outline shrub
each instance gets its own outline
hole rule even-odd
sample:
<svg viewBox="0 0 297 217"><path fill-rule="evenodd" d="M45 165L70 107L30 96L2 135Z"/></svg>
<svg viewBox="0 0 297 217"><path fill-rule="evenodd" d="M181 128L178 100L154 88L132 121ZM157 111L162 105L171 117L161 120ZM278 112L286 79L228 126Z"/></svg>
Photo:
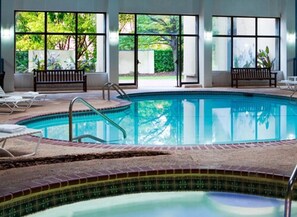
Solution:
<svg viewBox="0 0 297 217"><path fill-rule="evenodd" d="M161 72L173 72L174 70L174 64L172 50L155 50L154 52L155 70L156 73Z"/></svg>
<svg viewBox="0 0 297 217"><path fill-rule="evenodd" d="M28 70L28 52L26 51L17 51L16 54L16 71L22 73L27 72Z"/></svg>

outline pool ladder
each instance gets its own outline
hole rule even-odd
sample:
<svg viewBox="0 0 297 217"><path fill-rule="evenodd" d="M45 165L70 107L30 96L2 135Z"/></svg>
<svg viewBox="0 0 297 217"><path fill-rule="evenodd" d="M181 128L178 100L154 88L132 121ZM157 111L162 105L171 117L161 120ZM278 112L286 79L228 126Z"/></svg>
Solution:
<svg viewBox="0 0 297 217"><path fill-rule="evenodd" d="M89 138L101 143L105 143L106 141L95 136L88 134L86 134L73 138L73 129L72 125L73 121L73 104L77 101L79 101L89 108L91 110L108 122L108 123L112 125L121 131L124 139L127 137L126 131L120 126L112 120L105 115L99 111L89 103L87 101L80 97L76 97L70 102L69 109L69 141L71 141L71 142L76 140L79 142L81 142L83 138Z"/></svg>
<svg viewBox="0 0 297 217"><path fill-rule="evenodd" d="M120 86L114 83L108 82L109 83L105 83L102 90L102 94L104 101L105 99L105 90L107 87L107 93L108 97L107 95L108 98L106 99L110 100L110 92L111 88L112 88L118 92L123 98L125 97L126 99L130 101L130 98L129 97Z"/></svg>
<svg viewBox="0 0 297 217"><path fill-rule="evenodd" d="M292 173L288 182L287 190L285 198L284 215L284 217L291 217L291 210L292 196L293 188L297 178L297 166L296 164L294 171Z"/></svg>

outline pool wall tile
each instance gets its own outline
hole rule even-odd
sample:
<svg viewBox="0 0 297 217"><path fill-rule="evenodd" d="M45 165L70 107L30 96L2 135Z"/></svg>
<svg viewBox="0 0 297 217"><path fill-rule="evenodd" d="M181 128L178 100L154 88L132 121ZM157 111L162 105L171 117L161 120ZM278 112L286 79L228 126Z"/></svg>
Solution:
<svg viewBox="0 0 297 217"><path fill-rule="evenodd" d="M187 191L191 190L206 191L216 191L244 193L278 197L283 197L286 189L286 183L265 178L261 176L254 181L255 173L250 177L245 177L235 171L229 175L223 175L223 171L219 170L200 170L201 172L208 171L208 173L194 173L192 172L200 169L196 168L186 172L179 169L175 170L169 169L165 174L163 169L160 174L147 176L140 176L144 171L140 173L132 172L130 176L120 178L108 175L115 178L106 180L98 179L93 179L82 184L74 185L69 184L66 188L61 186L42 193L35 194L31 191L32 195L21 200L21 196L15 197L16 201L10 198L11 202L4 205L0 203L0 213L7 213L7 216L18 216L31 213L37 211L56 206L84 200L116 195L143 192L166 191ZM36 187L40 190L42 188Z"/></svg>
<svg viewBox="0 0 297 217"><path fill-rule="evenodd" d="M116 174L117 178L116 176L117 179L126 178L128 177L128 173L124 172L123 172ZM138 173L138 172L137 171L137 173Z"/></svg>

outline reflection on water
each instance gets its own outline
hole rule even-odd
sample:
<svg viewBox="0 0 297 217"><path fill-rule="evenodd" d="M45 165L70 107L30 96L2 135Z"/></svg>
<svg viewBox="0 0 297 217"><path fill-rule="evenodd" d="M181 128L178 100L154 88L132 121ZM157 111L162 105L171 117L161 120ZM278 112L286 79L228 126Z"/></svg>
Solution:
<svg viewBox="0 0 297 217"><path fill-rule="evenodd" d="M75 203L54 208L30 215L30 217L50 217L54 216L97 217L101 216L108 217L181 217L189 216L218 217L268 217L276 217L283 216L284 209L283 204L283 200L256 196L230 193L210 192L162 192L160 193L144 193L124 195L97 199ZM292 203L292 214L296 215L296 202Z"/></svg>
<svg viewBox="0 0 297 217"><path fill-rule="evenodd" d="M114 127L106 123L102 118L88 114L76 116L74 118L73 130L74 136L85 134L91 134L108 141L111 143L146 145L183 145L206 144L215 144L245 142L264 141L291 139L296 139L296 123L297 108L296 103L288 100L268 97L263 97L236 95L208 95L204 94L176 95L158 95L152 96L132 97L133 103L130 108L119 112L107 113L107 115L127 131L127 139L123 142L121 132ZM27 123L26 125L32 127L42 129L46 137L51 138L68 140L68 116L63 117L53 118Z"/></svg>

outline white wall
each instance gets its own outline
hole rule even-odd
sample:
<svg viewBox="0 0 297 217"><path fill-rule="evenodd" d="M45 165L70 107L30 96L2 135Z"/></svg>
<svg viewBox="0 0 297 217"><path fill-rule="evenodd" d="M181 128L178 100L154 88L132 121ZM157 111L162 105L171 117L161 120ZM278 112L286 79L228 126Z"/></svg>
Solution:
<svg viewBox="0 0 297 217"><path fill-rule="evenodd" d="M286 74L290 74L292 70L287 62L294 58L295 52L295 44L288 44L286 37L288 32L295 33L295 0L181 0L120 0L54 0L1 0L2 6L1 16L2 20L1 30L6 29L10 29L12 36L8 39L2 39L2 56L5 61L5 68L6 74L4 82L4 87L6 91L12 91L20 85L30 88L30 83L23 84L28 79L19 79L20 75L14 76L14 38L13 34L14 24L14 10L67 11L92 12L106 12L108 21L107 24L107 35L109 40L110 32L118 32L118 13L145 13L168 14L188 14L199 15L200 20L199 22L200 26L199 30L200 38L199 44L200 52L199 62L200 78L201 84L206 87L207 86L229 85L229 78L225 79L216 79L217 76L224 75L224 72L212 72L211 65L211 55L212 47L210 42L204 40L204 31L211 31L212 27L211 19L213 15L242 16L281 17L281 49L281 54L282 58L281 63L281 70ZM114 42L107 45L107 56L106 60L107 76L110 81L117 83L118 79L119 69L118 65L119 57L116 38ZM96 88L100 82L101 76L94 75L90 84L90 88ZM19 78L15 81L16 76Z"/></svg>
<svg viewBox="0 0 297 217"><path fill-rule="evenodd" d="M139 62L138 67L138 73L143 74L154 74L155 71L154 66L154 51L152 50L146 50L142 51L138 51L138 58ZM134 71L134 51L119 51L119 74L126 74L133 73Z"/></svg>

